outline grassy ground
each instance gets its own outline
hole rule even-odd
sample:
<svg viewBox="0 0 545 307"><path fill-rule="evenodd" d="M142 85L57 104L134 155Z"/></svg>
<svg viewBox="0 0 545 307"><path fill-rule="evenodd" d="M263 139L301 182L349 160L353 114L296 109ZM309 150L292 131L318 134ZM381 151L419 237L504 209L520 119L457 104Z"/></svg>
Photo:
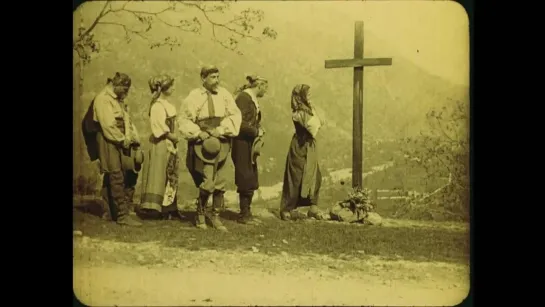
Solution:
<svg viewBox="0 0 545 307"><path fill-rule="evenodd" d="M241 250L251 251L252 247L268 254L279 254L286 251L292 254L313 254L328 255L332 257L361 258L372 256L395 260L434 261L457 263L467 263L469 256L469 245L467 232L457 230L369 226L360 226L314 221L285 222L275 218L263 218L263 225L256 227L241 225L235 222L235 213L227 210L223 213L224 223L231 232L224 233L210 229L206 231L193 228L194 212L182 212L183 216L182 220L156 221L144 221L144 226L139 228L121 227L112 222L106 222L93 215L74 210L73 229L81 231L86 237L130 243L143 242L156 242L167 247L173 247L191 250Z"/></svg>

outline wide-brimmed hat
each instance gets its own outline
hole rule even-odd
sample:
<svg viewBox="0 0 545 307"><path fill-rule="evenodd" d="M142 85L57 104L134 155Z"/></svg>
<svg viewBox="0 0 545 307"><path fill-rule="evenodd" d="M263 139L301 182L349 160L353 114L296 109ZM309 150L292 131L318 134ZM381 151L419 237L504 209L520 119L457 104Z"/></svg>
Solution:
<svg viewBox="0 0 545 307"><path fill-rule="evenodd" d="M257 157L261 155L261 150L264 145L264 142L262 138L260 137L256 137L253 142L252 145L251 154L252 164L255 164L256 162Z"/></svg>
<svg viewBox="0 0 545 307"><path fill-rule="evenodd" d="M138 173L141 169L145 159L143 150L142 149L131 146L129 150L128 149L129 154L128 155L124 154L122 154L122 166L123 170L130 170L136 172L134 173Z"/></svg>
<svg viewBox="0 0 545 307"><path fill-rule="evenodd" d="M218 138L210 136L202 142L196 143L194 147L194 150L198 158L207 163L215 163L215 161L222 161L226 159L228 155L230 148L230 143L227 141L220 141Z"/></svg>

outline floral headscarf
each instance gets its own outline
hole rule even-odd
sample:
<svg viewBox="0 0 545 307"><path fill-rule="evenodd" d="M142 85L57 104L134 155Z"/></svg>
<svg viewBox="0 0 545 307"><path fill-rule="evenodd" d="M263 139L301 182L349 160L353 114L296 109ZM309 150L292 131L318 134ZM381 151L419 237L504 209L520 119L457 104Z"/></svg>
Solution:
<svg viewBox="0 0 545 307"><path fill-rule="evenodd" d="M310 88L310 86L305 84L299 84L294 87L292 91L291 104L292 112L302 111L311 115L313 115L312 107L307 95Z"/></svg>

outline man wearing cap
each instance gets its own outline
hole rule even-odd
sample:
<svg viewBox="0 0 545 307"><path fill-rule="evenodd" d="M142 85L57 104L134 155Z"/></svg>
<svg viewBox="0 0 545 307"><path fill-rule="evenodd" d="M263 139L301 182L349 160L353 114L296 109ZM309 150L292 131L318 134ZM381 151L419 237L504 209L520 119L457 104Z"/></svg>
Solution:
<svg viewBox="0 0 545 307"><path fill-rule="evenodd" d="M139 148L139 137L135 126L131 121L125 99L131 86L131 79L127 74L117 72L113 78L109 78L106 86L94 99L84 119L83 130L91 160L99 159L100 163L100 172L104 173L102 195L111 212L111 216L119 225L140 226L141 223L129 215L129 206L134 195L134 191L142 161L143 156ZM89 140L89 136L93 136L95 140L93 145ZM94 145L95 152L90 150Z"/></svg>
<svg viewBox="0 0 545 307"><path fill-rule="evenodd" d="M242 114L242 121L239 135L233 139L233 146L231 155L235 168L235 182L239 196L240 207L240 211L238 223L257 225L260 221L254 218L251 212L251 204L254 193L259 187L257 162L256 160L263 142L264 129L261 126L261 120L262 114L259 107L258 98L262 98L268 89L268 81L262 77L251 75L246 77L247 83L238 90L238 94L236 98L236 103Z"/></svg>
<svg viewBox="0 0 545 307"><path fill-rule="evenodd" d="M225 186L224 166L231 148L231 138L238 135L241 122L241 114L231 94L224 88L219 85L219 69L214 66L204 66L201 71L202 86L191 91L182 103L179 121L181 134L188 142L186 165L199 191L196 227L206 229L206 217L215 228L223 231L227 230L218 217L223 205ZM212 209L207 205L211 194L212 196Z"/></svg>

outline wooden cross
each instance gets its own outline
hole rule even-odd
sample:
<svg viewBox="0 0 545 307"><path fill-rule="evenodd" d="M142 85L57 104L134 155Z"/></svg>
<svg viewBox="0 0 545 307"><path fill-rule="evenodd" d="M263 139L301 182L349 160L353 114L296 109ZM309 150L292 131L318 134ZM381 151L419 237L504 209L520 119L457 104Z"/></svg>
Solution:
<svg viewBox="0 0 545 307"><path fill-rule="evenodd" d="M325 69L334 68L353 67L354 71L353 84L354 84L353 99L353 144L352 167L352 187L361 189L363 185L363 66L377 66L392 65L392 58L364 58L363 53L364 37L363 32L364 26L363 21L356 21L355 26L354 51L354 59L328 60L325 61Z"/></svg>

